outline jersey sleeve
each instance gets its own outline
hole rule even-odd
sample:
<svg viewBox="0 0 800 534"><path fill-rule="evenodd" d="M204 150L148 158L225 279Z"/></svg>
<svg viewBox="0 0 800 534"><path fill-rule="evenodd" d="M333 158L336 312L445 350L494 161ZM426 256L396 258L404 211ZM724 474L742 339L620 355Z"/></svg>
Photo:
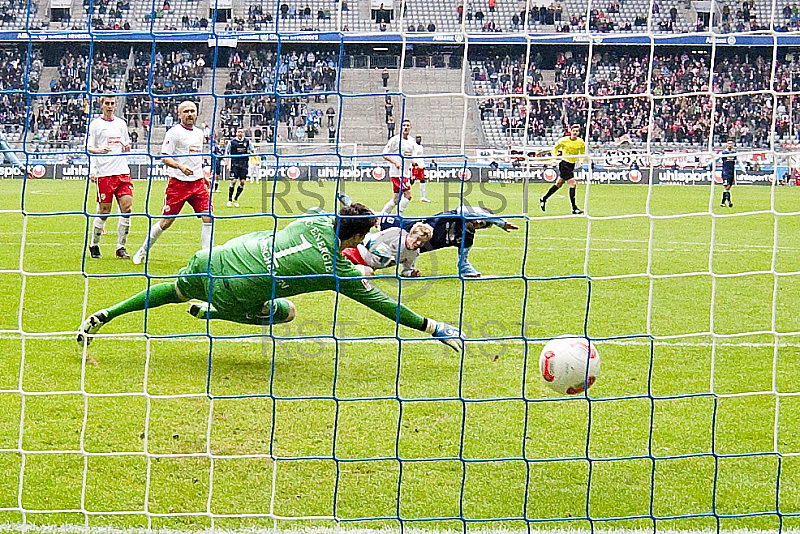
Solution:
<svg viewBox="0 0 800 534"><path fill-rule="evenodd" d="M399 145L397 141L397 137L395 136L388 140L387 144L383 147L383 154L388 155L396 155L399 151Z"/></svg>
<svg viewBox="0 0 800 534"><path fill-rule="evenodd" d="M399 303L381 291L371 285L352 264L338 255L336 265L336 273L339 278L339 292L393 321L397 321L399 308L399 324L422 331L424 327L424 318L407 307Z"/></svg>
<svg viewBox="0 0 800 534"><path fill-rule="evenodd" d="M121 127L123 141L126 146L130 146L131 142L129 133L127 125L127 122L123 120L125 119L120 119L122 122L122 129Z"/></svg>
<svg viewBox="0 0 800 534"><path fill-rule="evenodd" d="M161 150L161 154L170 156L175 154L175 143L174 134L172 128L166 132L162 145Z"/></svg>
<svg viewBox="0 0 800 534"><path fill-rule="evenodd" d="M386 243L377 243L368 247L368 251L372 254L374 260L370 266L374 268L384 268L391 265L395 259L392 253L391 247Z"/></svg>
<svg viewBox="0 0 800 534"><path fill-rule="evenodd" d="M87 144L87 148L99 148L95 145L97 137L96 126L96 121L91 121L88 131Z"/></svg>
<svg viewBox="0 0 800 534"><path fill-rule="evenodd" d="M459 215L463 215L465 218L475 220L484 220L497 227L504 228L507 223L507 219L496 216L479 207L465 207L463 206L454 211Z"/></svg>
<svg viewBox="0 0 800 534"><path fill-rule="evenodd" d="M554 146L552 151L552 155L554 156L558 156L559 154L559 152L562 146L562 143L560 139Z"/></svg>

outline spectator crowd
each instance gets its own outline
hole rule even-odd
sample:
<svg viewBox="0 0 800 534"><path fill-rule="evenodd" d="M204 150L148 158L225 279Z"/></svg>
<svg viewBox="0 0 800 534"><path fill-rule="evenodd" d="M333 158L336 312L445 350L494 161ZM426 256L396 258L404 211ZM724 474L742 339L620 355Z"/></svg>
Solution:
<svg viewBox="0 0 800 534"><path fill-rule="evenodd" d="M279 139L288 141L312 139L321 134L324 127L322 118L333 108L324 109L313 105L328 102L328 93L335 91L338 68L338 52L304 49L287 51L278 56L277 52L269 50L233 51L229 57L230 77L225 89L225 102L221 112L221 134L225 137L232 137L238 127L244 127L255 141L273 141L277 135ZM303 92L303 96L277 97L267 94L274 91L280 94L296 95ZM285 126L285 138L281 133L281 125Z"/></svg>
<svg viewBox="0 0 800 534"><path fill-rule="evenodd" d="M26 62L21 48L17 47L0 48L0 122L4 133L21 132L25 125L27 112L27 103L24 92L15 92L25 90L24 84L26 79ZM38 91L42 67L41 53L37 49L33 55L27 74L28 87L29 91Z"/></svg>
<svg viewBox="0 0 800 534"><path fill-rule="evenodd" d="M649 53L619 53L611 50L600 52L596 49L591 61L584 52L559 52L549 66L552 82L545 84L542 69L545 61L539 53L532 55L526 67L524 57L497 56L472 63L473 82L480 97L480 115L487 128L497 118L504 134L509 137L524 137L530 144L548 135L561 135L572 123L587 124L589 100L578 95L588 92L592 97L588 137L592 142L613 142L623 140L646 143L648 136L655 142L706 145L713 126L714 142L722 145L729 136L754 147L766 147L770 142L773 111L773 98L769 91L772 68L770 53L717 50L712 78L710 52L703 50L656 51L651 63ZM774 88L779 94L800 88L800 63L784 53L777 64ZM797 105L792 97L780 96L777 103L776 131L779 136L795 133L789 122L790 110ZM712 100L709 94L710 82L715 102L712 125ZM649 87L653 98L646 96Z"/></svg>
<svg viewBox="0 0 800 534"><path fill-rule="evenodd" d="M127 96L124 115L130 126L135 128L142 127L145 131L152 126L171 125L178 119L177 108L181 101L188 99L199 103L199 97L187 98L186 94L196 93L201 89L206 60L204 54L192 53L185 49L169 52L156 51L151 65L151 56L140 50L135 52L133 66L128 72L125 88L128 93L147 93L151 88L153 96ZM170 97L171 93L185 95L178 97Z"/></svg>

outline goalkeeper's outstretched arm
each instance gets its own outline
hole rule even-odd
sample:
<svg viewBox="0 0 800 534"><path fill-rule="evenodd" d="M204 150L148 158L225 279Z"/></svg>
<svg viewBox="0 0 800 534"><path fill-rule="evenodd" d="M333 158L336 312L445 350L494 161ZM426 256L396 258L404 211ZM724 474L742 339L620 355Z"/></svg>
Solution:
<svg viewBox="0 0 800 534"><path fill-rule="evenodd" d="M404 305L396 301L376 288L372 287L368 280L361 277L361 273L346 260L336 263L339 287L338 291L348 297L362 304L393 321L397 320L404 326L428 333L449 346L455 350L461 349L464 336L459 330L445 323L438 322L432 319L423 317Z"/></svg>

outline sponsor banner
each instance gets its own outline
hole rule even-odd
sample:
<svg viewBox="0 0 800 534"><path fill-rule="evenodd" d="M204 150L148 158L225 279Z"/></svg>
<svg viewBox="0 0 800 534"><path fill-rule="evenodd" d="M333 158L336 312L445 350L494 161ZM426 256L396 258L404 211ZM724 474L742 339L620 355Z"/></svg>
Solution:
<svg viewBox="0 0 800 534"><path fill-rule="evenodd" d="M23 178L24 172L21 168L13 165L2 165L0 168L0 178L4 179L17 178Z"/></svg>
<svg viewBox="0 0 800 534"><path fill-rule="evenodd" d="M650 169L638 170L640 169L629 169L627 170L594 170L591 174L587 171L582 171L576 174L579 180L584 182L595 183L644 184L649 184L650 180ZM659 171L655 170L656 174Z"/></svg>
<svg viewBox="0 0 800 534"><path fill-rule="evenodd" d="M292 165L272 166L262 165L255 176L248 177L253 181L270 180L315 180L340 178L344 180L367 181L379 181L388 179L388 166L339 167L331 164L329 165ZM85 164L48 164L29 165L32 178L41 179L86 180L89 175L89 166ZM165 165L129 164L132 180L141 180L165 181L169 179ZM17 166L5 164L0 166L0 179L9 178L23 178L23 171ZM432 171L439 176L464 174L460 170ZM204 166L204 175L208 180L212 177L212 167Z"/></svg>
<svg viewBox="0 0 800 534"><path fill-rule="evenodd" d="M482 182L521 182L526 179L531 183L551 183L556 181L558 175L555 169L531 169L525 170L480 168L472 170L474 175L479 175ZM665 185L709 185L713 179L715 183L722 183L721 171L678 169L652 169L653 183ZM649 184L651 179L651 168L643 169L611 170L596 170L591 173L587 170L578 171L575 176L580 182L627 184ZM744 172L738 171L736 178L737 184L744 185L770 185L774 179L773 172L762 171L754 172ZM779 169L778 174L783 175Z"/></svg>
<svg viewBox="0 0 800 534"><path fill-rule="evenodd" d="M722 182L721 171L693 169L635 169L582 171L576 172L576 177L580 182L626 184L649 184L652 176L653 183L665 185L709 185L712 181L718 184ZM327 165L309 165L261 166L256 176L248 177L253 181L276 180L305 181L309 180L388 181L388 167L378 166L339 167L333 164ZM478 167L452 167L426 170L426 178L431 181L471 181L495 183L520 183L526 180L531 183L554 183L559 176L555 168L533 168L525 169ZM87 180L89 172L88 164L36 164L29 166L30 175L35 179ZM130 164L131 174L133 180L167 181L168 177L164 165ZM774 179L774 173L769 171L747 172L737 171L737 184L770 185ZM0 179L24 178L23 171L17 166L5 164L0 166ZM204 167L204 173L207 178L211 178L211 167ZM778 175L782 176L785 170L778 169Z"/></svg>
<svg viewBox="0 0 800 534"><path fill-rule="evenodd" d="M721 171L717 170L713 172L706 170L661 169L660 169L656 173L656 179L655 183L663 185L709 185L713 179L714 183L722 184L722 176ZM774 173L762 171L756 172L742 172L740 171L736 173L736 183L742 185L770 185L774 179Z"/></svg>
<svg viewBox="0 0 800 534"><path fill-rule="evenodd" d="M619 145L591 149L595 169L606 170L626 170L632 167L642 169L649 168L652 164L654 168L685 169L694 169L705 170L713 164L720 166L720 153L701 152L690 154L669 152L648 154L640 148L632 147L627 142ZM518 158L526 168L545 168L557 165L557 158L546 158L552 148L545 146L525 146L508 149L482 148L475 149L474 161L480 165L501 164L511 164ZM773 153L761 151L759 152L743 152L737 155L738 162L752 169L763 169L774 165ZM790 156L793 166L800 167L800 156ZM523 155L527 153L529 158L526 162ZM533 157L537 154L541 155L537 158Z"/></svg>
<svg viewBox="0 0 800 534"><path fill-rule="evenodd" d="M498 169L482 168L473 170L473 172L479 171L481 182L503 182L507 183L527 181L531 183L554 183L558 177L558 173L554 168L536 169ZM650 169L635 170L613 170L593 171L590 175L589 171L577 171L576 177L580 182L601 183L609 183L630 184L649 183L650 175Z"/></svg>

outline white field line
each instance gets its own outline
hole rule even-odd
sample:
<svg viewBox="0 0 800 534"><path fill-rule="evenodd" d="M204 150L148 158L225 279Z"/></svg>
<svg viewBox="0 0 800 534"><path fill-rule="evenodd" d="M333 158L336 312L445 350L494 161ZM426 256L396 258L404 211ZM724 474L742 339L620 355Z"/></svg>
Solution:
<svg viewBox="0 0 800 534"><path fill-rule="evenodd" d="M249 334L248 337L219 337L215 335L210 337L204 332L188 334L179 334L183 337L153 337L151 341L160 341L188 343L207 343L213 337L215 343L240 343L261 344L273 338L266 334L262 336ZM0 340L21 340L21 338L40 340L74 340L78 333L18 333L3 331L0 335ZM331 336L327 333L308 333L305 338L294 338L282 336L276 327L275 343L308 344L333 344L336 340L329 337L312 337L315 336ZM766 342L747 342L730 340L741 336L718 336L717 346L752 348L761 348L774 347L776 343ZM653 346L672 347L691 347L695 348L712 347L714 343L706 341L678 341L667 339L653 339ZM645 338L626 339L592 340L597 345L638 346L650 346L651 342ZM369 343L391 345L397 345L397 339L387 339L339 338L338 342L344 345ZM141 333L123 333L119 334L96 334L94 338L110 338L128 341L143 341L147 338ZM504 345L510 343L519 343L520 339L467 339L468 344ZM421 343L440 343L434 339L412 339L400 338L404 344ZM777 347L800 348L800 342L778 341ZM771 335L768 331L753 335ZM782 337L795 336L795 334L781 334ZM711 337L711 334L699 334L703 337ZM530 342L544 344L543 340Z"/></svg>
<svg viewBox="0 0 800 534"><path fill-rule="evenodd" d="M25 532L41 534L279 534L288 532L294 534L400 534L400 528L365 529L345 524L335 527L303 527L293 528L285 524L280 528L245 527L238 529L200 529L192 530L131 528L103 527L87 527L75 524L55 525L37 525L17 523L0 524L0 532ZM469 532L475 534L591 534L653 534L653 529L605 529L602 522L597 522L593 531L586 529L555 528L549 529L470 528ZM658 534L775 534L776 530L742 529L670 530L658 529ZM426 529L406 526L402 532L406 534L462 534L462 530ZM789 528L781 530L785 534L800 534L800 529ZM287 520L305 520L309 518L280 518ZM264 515L263 518L273 518L274 516ZM239 517L237 516L218 516L213 517ZM116 514L119 515L138 515L134 514ZM198 518L206 515L199 513Z"/></svg>

